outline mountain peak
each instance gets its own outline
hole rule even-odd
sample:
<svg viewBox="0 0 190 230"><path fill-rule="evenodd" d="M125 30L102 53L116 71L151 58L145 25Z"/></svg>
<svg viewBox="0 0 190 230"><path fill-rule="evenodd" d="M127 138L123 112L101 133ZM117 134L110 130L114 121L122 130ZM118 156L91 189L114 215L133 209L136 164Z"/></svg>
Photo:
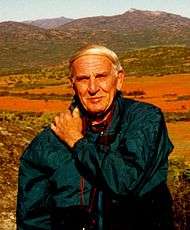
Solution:
<svg viewBox="0 0 190 230"><path fill-rule="evenodd" d="M51 18L41 19L30 21L32 20L28 21L23 21L23 23L32 25L37 26L41 28L48 29L52 29L65 24L74 20L75 19L68 18L61 16L63 17L55 18Z"/></svg>
<svg viewBox="0 0 190 230"><path fill-rule="evenodd" d="M143 14L152 15L159 16L163 14L170 14L163 11L155 11L145 10L141 10L134 8L130 8L129 10L124 13L125 14L132 13L136 13Z"/></svg>

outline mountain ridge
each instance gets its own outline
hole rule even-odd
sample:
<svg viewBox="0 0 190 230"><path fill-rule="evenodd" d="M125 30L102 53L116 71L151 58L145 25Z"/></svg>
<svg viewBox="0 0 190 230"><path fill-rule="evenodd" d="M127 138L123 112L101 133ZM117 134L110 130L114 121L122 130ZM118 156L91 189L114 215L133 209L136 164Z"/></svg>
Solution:
<svg viewBox="0 0 190 230"><path fill-rule="evenodd" d="M101 16L76 19L56 28L50 29L46 29L36 26L18 22L4 22L0 23L0 47L1 51L0 56L0 66L3 72L6 73L22 70L27 69L27 71L31 68L40 68L51 65L59 65L70 56L79 48L85 45L94 43L107 46L115 51L121 57L128 51L142 48L170 46L178 46L190 48L190 19L166 12L154 11L142 11L133 9L122 14L111 16Z"/></svg>
<svg viewBox="0 0 190 230"><path fill-rule="evenodd" d="M53 18L48 18L33 20L29 20L23 21L21 22L27 24L37 26L41 28L47 29L51 29L65 24L74 20L75 19L68 18L61 16L63 17Z"/></svg>
<svg viewBox="0 0 190 230"><path fill-rule="evenodd" d="M0 23L0 41L10 41L17 40L15 41L26 40L46 40L51 38L49 37L53 36L45 29L41 28L37 26L24 24L25 23L11 21L8 21Z"/></svg>

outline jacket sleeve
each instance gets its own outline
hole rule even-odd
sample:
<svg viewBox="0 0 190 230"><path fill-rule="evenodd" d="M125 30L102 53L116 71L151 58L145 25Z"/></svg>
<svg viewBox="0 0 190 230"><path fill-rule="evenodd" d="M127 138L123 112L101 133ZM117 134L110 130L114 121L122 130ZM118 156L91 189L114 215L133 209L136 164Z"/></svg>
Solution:
<svg viewBox="0 0 190 230"><path fill-rule="evenodd" d="M98 148L96 144L86 138L83 138L78 141L75 146L73 155L76 160L81 164L99 181L109 189L116 195L125 195L132 194L140 196L149 191L154 187L163 181L166 181L167 173L167 167L168 155L171 151L173 147L168 137L165 123L162 112L158 109L157 111L137 115L130 123L127 130L123 133L121 138L117 137L120 140L117 146L114 142L111 146L109 153L106 153Z"/></svg>
<svg viewBox="0 0 190 230"><path fill-rule="evenodd" d="M19 174L18 185L17 208L17 230L44 230L51 229L50 216L48 211L47 204L49 193L48 188L49 190L47 175L43 172L41 168L36 165L32 160L32 156L39 155L40 148L39 148L34 144L26 150L21 158L20 163Z"/></svg>

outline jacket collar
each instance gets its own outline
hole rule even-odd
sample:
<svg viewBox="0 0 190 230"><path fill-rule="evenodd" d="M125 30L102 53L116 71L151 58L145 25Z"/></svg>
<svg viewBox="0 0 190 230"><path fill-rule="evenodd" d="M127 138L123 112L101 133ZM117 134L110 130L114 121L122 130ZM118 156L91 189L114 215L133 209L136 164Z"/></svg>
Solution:
<svg viewBox="0 0 190 230"><path fill-rule="evenodd" d="M119 132L121 122L120 122L122 114L123 114L123 109L122 94L119 92L117 92L117 93L114 100L114 106L111 119L110 118L109 124L105 127L107 128L102 127L99 132L94 132L90 126L87 126L86 134L89 139L94 142L99 138L100 142L104 142L104 139L111 143L113 138L114 139L115 139L115 135ZM98 137L102 137L100 138Z"/></svg>

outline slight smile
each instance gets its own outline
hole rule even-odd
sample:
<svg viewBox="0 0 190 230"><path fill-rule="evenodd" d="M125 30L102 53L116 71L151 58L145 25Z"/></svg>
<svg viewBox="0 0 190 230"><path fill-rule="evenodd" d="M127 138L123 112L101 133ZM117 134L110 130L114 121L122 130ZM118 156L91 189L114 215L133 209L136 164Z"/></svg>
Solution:
<svg viewBox="0 0 190 230"><path fill-rule="evenodd" d="M100 97L92 97L86 99L94 103L101 101L103 97L102 96Z"/></svg>

